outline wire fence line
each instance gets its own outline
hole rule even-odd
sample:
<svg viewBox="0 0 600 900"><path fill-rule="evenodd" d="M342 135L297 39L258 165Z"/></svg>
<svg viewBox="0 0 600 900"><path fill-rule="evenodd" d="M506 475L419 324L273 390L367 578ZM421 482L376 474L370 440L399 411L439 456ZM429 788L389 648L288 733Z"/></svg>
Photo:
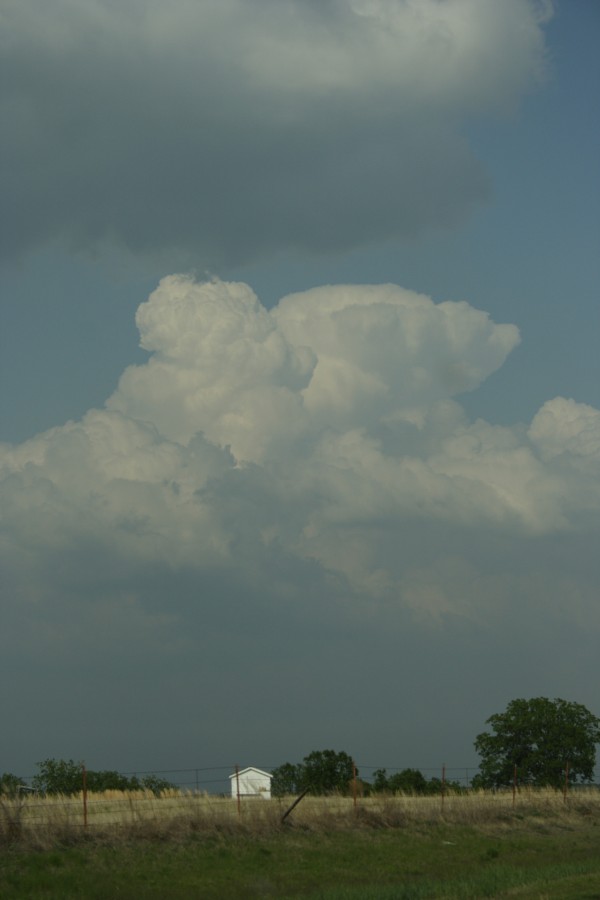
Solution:
<svg viewBox="0 0 600 900"><path fill-rule="evenodd" d="M181 770L162 770L162 774L184 775L178 787L155 795L151 790L88 792L84 790L72 795L27 793L8 796L0 794L0 844L26 836L67 840L83 831L100 835L115 834L159 835L212 830L228 833L231 828L271 827L282 822L308 792L300 793L290 807L290 796L265 801L257 795L250 799L229 793L218 793L195 789L195 770ZM331 821L351 821L347 817L365 811L370 817L380 815L380 821L390 822L394 812L404 818L436 815L469 816L484 806L486 810L505 816L506 811L518 807L526 811L533 803L537 811L540 803L573 810L581 797L589 813L590 795L566 788L562 791L510 790L490 792L443 790L437 794L419 796L409 793L372 793L364 796L356 790L334 795L308 797L301 805L301 816L306 822ZM590 802L600 802L597 784L592 790L595 798ZM217 771L231 768L219 766ZM194 782L188 777L193 772ZM207 779L206 784L217 780Z"/></svg>
<svg viewBox="0 0 600 900"><path fill-rule="evenodd" d="M200 793L231 796L231 776L236 772L236 764L230 765L202 766L197 767L125 771L116 773L126 778L159 777L183 793ZM406 770L420 771L427 779L435 779L453 783L465 789L471 788L473 780L479 773L479 766L453 766L441 765L437 767L406 765L399 766L379 765L367 765L355 761L358 778L367 785L372 782L377 771L385 770L388 777ZM267 773L271 773L281 765L251 765ZM22 778L28 790L32 790L32 785L36 776L30 775ZM594 772L593 785L600 787L600 768Z"/></svg>
<svg viewBox="0 0 600 900"><path fill-rule="evenodd" d="M184 768L120 771L117 774L126 778L160 777L179 790L187 792L191 791L230 795L230 776L235 774L236 765L219 765L188 768ZM457 783L464 787L470 787L472 779L479 771L477 767L442 767L395 766L377 765L362 765L356 762L358 778L369 784L377 771L385 769L388 776L409 769L420 771L426 777L441 778L444 768L446 779ZM255 765L254 767L270 774L279 767L279 765ZM28 775L21 779L30 787L37 776Z"/></svg>
<svg viewBox="0 0 600 900"><path fill-rule="evenodd" d="M168 783L172 787L166 789L147 787L140 783L139 789L87 790L85 765L81 764L81 789L67 794L41 793L30 788L10 794L0 794L0 839L13 839L23 834L71 835L90 828L97 834L109 833L105 829L127 830L181 828L183 822L195 828L230 828L232 822L244 823L283 820L308 792L302 791L288 810L289 798L275 798L265 804L258 793L249 798L240 793L239 766L224 765L114 773L124 777L142 779L147 776L156 778L155 785ZM465 766L416 767L360 765L356 763L354 767L357 773L345 792L306 800L303 805L311 815L311 803L320 815L358 813L363 806L372 812L379 804L420 804L423 811L452 811L456 804L479 803L480 792L469 790L479 767ZM375 780L377 770L385 770L388 777L408 769L438 782L436 792L418 797L411 792L385 793L360 789ZM488 793L486 802L506 807L530 803L531 789L526 786L522 794L516 780L511 789ZM565 782L563 790L551 792L567 810L568 797L578 790ZM270 774L277 766L254 766ZM597 791L600 785L596 784L591 787ZM26 779L31 784L35 776Z"/></svg>

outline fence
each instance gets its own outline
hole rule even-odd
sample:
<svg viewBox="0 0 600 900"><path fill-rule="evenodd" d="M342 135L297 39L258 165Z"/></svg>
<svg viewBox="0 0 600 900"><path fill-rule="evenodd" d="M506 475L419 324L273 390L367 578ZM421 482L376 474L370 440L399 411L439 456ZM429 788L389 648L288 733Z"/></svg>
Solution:
<svg viewBox="0 0 600 900"><path fill-rule="evenodd" d="M530 789L511 795L510 791L483 794L473 791L445 793L435 796L418 796L374 794L366 798L358 795L299 796L292 802L290 797L271 800L240 801L235 798L191 792L166 791L158 798L150 791L133 792L109 791L71 796L42 796L28 794L11 798L0 795L0 845L26 839L39 847L70 843L87 835L111 839L115 836L154 838L180 837L187 834L268 834L291 821L293 825L329 831L355 824L382 827L405 826L410 823L439 821L463 823L502 821L505 825L511 813L518 814L520 823L524 816L533 815L538 825L540 816L562 817L566 823L572 815L600 816L600 791L596 788L561 796L561 792Z"/></svg>
<svg viewBox="0 0 600 900"><path fill-rule="evenodd" d="M149 790L88 792L86 784L86 769L82 766L80 791L73 795L40 795L28 788L13 797L0 794L0 838L10 840L25 834L71 835L80 829L133 828L169 829L184 827L225 829L238 826L262 826L284 821L302 798L304 793L290 807L290 798L268 802L241 802L240 794L232 797L230 777L239 767L223 766L122 773L126 777L158 776L174 786L158 795ZM356 767L361 777L355 777L346 796L309 797L301 803L301 816L313 816L313 821L333 816L342 817L361 812L367 815L380 815L388 823L391 806L395 809L394 815L456 815L459 807L480 802L478 793L467 790L458 792L447 789L448 782L468 790L478 769L469 767L422 768L417 771L437 781L438 794L421 797L404 795L390 796L375 793L367 798L359 788L378 770L385 769L389 777L406 769L399 767L363 765ZM493 804L496 810L514 808L517 802L525 807L538 800L540 794L530 790L519 793L516 778L511 789L487 795L486 804ZM569 807L566 780L563 792L549 791L547 803ZM594 804L600 802L600 794L594 785ZM264 766L263 772L277 767Z"/></svg>
<svg viewBox="0 0 600 900"><path fill-rule="evenodd" d="M126 778L136 777L140 780L148 776L156 776L166 781L180 792L187 793L196 793L231 796L230 776L235 772L237 766L232 764L206 767L141 770L117 773ZM469 789L475 776L480 772L477 766L455 766L423 767L411 765L396 766L360 764L357 760L356 767L359 779L368 784L373 780L375 771L385 770L388 776L410 769L419 771L428 779L435 779L456 784L465 789ZM262 771L272 772L278 765L256 765ZM35 776L27 776L21 780L30 788ZM594 773L594 783L600 786L600 769ZM81 791L84 788L82 768Z"/></svg>

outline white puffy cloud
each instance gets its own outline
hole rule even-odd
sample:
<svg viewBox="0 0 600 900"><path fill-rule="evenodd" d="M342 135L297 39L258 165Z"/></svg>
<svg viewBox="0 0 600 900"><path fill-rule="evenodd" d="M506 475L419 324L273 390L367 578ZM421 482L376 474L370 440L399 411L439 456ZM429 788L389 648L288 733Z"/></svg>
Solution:
<svg viewBox="0 0 600 900"><path fill-rule="evenodd" d="M597 465L600 458L600 411L584 403L578 403L573 400L558 397L544 404L535 416L529 429L529 437L545 461L562 457L571 464L578 466L586 464Z"/></svg>
<svg viewBox="0 0 600 900"><path fill-rule="evenodd" d="M127 369L107 406L129 416L153 423L165 437L184 443L198 431L220 446L229 446L237 460L259 462L282 456L282 446L289 447L302 439L316 440L324 427L342 431L407 421L421 423L428 410L444 399L473 388L500 366L518 340L518 330L512 325L494 325L487 315L463 303L435 304L428 298L392 285L326 287L286 297L271 312L264 309L248 286L218 282L198 284L185 276L166 277L136 315L144 347L155 352L147 365Z"/></svg>
<svg viewBox="0 0 600 900"><path fill-rule="evenodd" d="M500 366L518 341L518 330L512 325L494 325L486 314L463 303L434 304L429 298L393 285L375 286L350 285L319 288L284 298L272 313L286 338L296 346L308 345L319 358L309 386L304 391L304 402L311 415L322 422L347 427L364 425L368 419L378 421L385 417L410 419L420 415L436 401L473 389L486 377Z"/></svg>
<svg viewBox="0 0 600 900"><path fill-rule="evenodd" d="M412 605L421 588L406 589L410 565L381 535L430 529L430 553L441 552L451 531L526 540L587 527L600 511L600 492L590 473L600 464L600 412L558 397L544 405L528 429L468 421L455 396L474 388L503 362L519 338L515 326L497 324L464 302L434 304L429 298L393 285L329 286L286 297L268 312L247 285L219 282L197 283L185 275L164 278L137 315L143 346L152 354L146 364L127 369L104 410L92 410L78 423L68 423L0 453L2 503L6 541L14 558L27 559L34 548L39 560L83 542L129 563L154 560L174 570L226 571L261 582L273 565L314 565L344 581L350 591Z"/></svg>
<svg viewBox="0 0 600 900"><path fill-rule="evenodd" d="M108 550L118 556L138 559L161 558L176 566L192 558L196 564L211 564L227 558L229 538L222 534L208 507L197 496L208 483L233 466L228 454L198 438L185 447L163 439L151 425L142 424L115 412L92 410L78 423L70 423L34 438L15 448L6 448L0 455L4 520L11 525L4 533L8 543L27 552L35 548L42 556L86 542Z"/></svg>
<svg viewBox="0 0 600 900"><path fill-rule="evenodd" d="M153 0L6 0L0 13L4 41L1 110L5 136L1 146L3 213L7 226L2 252L12 255L58 237L79 248L114 240L133 251L181 253L196 266L218 266L224 261L243 261L281 248L342 249L392 235L404 236L459 221L488 195L488 179L464 137L462 125L471 117L508 109L543 77L544 57L541 5L531 0L380 0L321 0L222 0L218 3L173 2L167 7Z"/></svg>
<svg viewBox="0 0 600 900"><path fill-rule="evenodd" d="M292 347L248 286L221 282L197 284L183 275L165 278L137 314L142 346L155 352L147 366L129 368L121 379L118 390L108 401L108 407L155 425L165 437L184 443L200 430L214 443L232 447L236 456L249 460L261 458L269 445L290 442L302 429L304 414L300 389L309 383L316 358L307 346Z"/></svg>

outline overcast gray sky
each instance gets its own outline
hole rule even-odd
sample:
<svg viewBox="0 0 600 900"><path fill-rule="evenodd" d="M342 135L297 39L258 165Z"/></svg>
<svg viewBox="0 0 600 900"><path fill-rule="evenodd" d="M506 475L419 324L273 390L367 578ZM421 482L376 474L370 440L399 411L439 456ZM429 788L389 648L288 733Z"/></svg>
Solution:
<svg viewBox="0 0 600 900"><path fill-rule="evenodd" d="M204 3L91 0L2 0L2 193L0 497L2 574L2 706L6 723L0 749L0 769L28 776L46 756L85 759L89 767L140 770L235 764L269 767L325 747L350 752L361 766L476 766L473 741L487 717L516 697L558 696L584 703L598 715L600 444L598 115L600 7L592 0L557 3L502 0L222 0Z"/></svg>

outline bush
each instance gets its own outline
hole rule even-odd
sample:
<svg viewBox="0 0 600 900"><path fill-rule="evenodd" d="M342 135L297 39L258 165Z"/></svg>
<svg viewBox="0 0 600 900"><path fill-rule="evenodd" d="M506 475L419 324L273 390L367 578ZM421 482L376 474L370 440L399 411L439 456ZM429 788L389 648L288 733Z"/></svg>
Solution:
<svg viewBox="0 0 600 900"><path fill-rule="evenodd" d="M372 787L375 792L412 794L422 796L442 794L442 790L449 793L459 793L463 790L460 784L454 781L447 781L443 782L438 778L434 777L428 780L424 776L420 770L408 768L388 777L385 769L379 769L374 772L374 781Z"/></svg>
<svg viewBox="0 0 600 900"><path fill-rule="evenodd" d="M36 790L46 794L54 794L71 795L79 793L83 788L83 765L72 760L62 760L48 759L38 763L39 773L33 778L33 786ZM130 791L139 790L150 790L157 796L163 791L175 788L173 784L154 775L147 775L140 779L135 776L128 777L112 770L86 770L86 787L89 792L102 792L108 790Z"/></svg>
<svg viewBox="0 0 600 900"><path fill-rule="evenodd" d="M12 797L20 793L21 789L26 787L25 782L19 777L11 773L3 773L0 777L0 794Z"/></svg>

